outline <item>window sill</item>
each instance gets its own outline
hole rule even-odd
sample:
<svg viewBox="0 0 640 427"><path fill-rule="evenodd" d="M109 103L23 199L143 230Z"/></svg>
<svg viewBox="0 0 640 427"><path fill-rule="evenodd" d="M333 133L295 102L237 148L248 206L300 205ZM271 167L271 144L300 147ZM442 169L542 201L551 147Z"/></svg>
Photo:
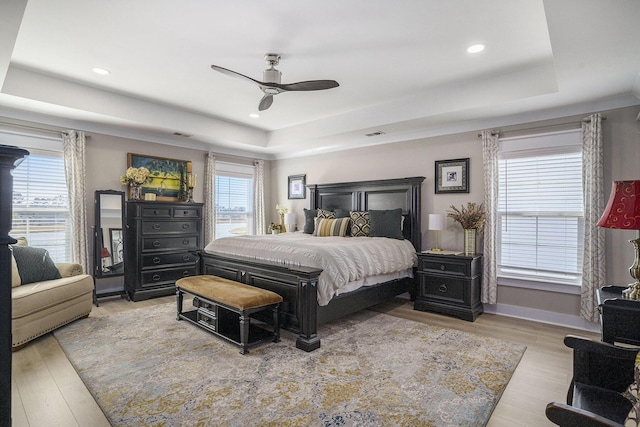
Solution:
<svg viewBox="0 0 640 427"><path fill-rule="evenodd" d="M558 283L537 281L503 276L497 277L498 286L504 286L530 289L567 294L581 295L581 286L574 284Z"/></svg>

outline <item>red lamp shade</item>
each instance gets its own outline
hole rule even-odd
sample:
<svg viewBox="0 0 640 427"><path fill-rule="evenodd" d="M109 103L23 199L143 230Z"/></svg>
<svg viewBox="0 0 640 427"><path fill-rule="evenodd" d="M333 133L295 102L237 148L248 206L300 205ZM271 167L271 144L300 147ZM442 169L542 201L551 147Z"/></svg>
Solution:
<svg viewBox="0 0 640 427"><path fill-rule="evenodd" d="M612 184L612 189L609 200L604 212L597 225L604 228L640 230L640 180L635 180L631 181L614 181Z"/></svg>
<svg viewBox="0 0 640 427"><path fill-rule="evenodd" d="M102 258L106 258L110 257L110 254L107 248L105 247L103 247L101 251L101 256Z"/></svg>

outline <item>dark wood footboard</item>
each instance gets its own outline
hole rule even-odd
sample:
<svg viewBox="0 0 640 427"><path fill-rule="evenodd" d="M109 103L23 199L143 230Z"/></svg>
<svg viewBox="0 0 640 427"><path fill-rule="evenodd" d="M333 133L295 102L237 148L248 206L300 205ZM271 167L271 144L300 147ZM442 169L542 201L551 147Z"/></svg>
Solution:
<svg viewBox="0 0 640 427"><path fill-rule="evenodd" d="M320 347L321 341L317 331L318 325L326 323L372 306L392 297L407 292L413 292L415 287L413 278L405 278L366 287L334 297L327 306L319 306L317 302L317 284L321 269L306 267L297 267L287 268L281 264L265 262L260 263L239 258L206 253L201 253L201 274L214 275L276 292L283 297L280 312L281 327L298 334L295 346L306 351L312 351Z"/></svg>
<svg viewBox="0 0 640 427"><path fill-rule="evenodd" d="M318 277L323 270L307 267L287 267L281 264L265 262L261 263L250 261L240 258L201 253L201 274L214 275L276 292L284 298L280 309L282 327L298 334L295 346L306 351L312 351L320 347L320 338L317 333L318 319L317 289Z"/></svg>

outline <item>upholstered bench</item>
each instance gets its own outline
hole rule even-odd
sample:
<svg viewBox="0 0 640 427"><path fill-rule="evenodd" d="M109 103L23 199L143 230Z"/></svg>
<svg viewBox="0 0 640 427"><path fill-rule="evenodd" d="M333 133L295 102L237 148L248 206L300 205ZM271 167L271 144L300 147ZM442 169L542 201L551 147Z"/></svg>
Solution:
<svg viewBox="0 0 640 427"><path fill-rule="evenodd" d="M279 305L283 300L281 296L273 292L215 276L205 275L183 278L176 281L177 297L177 320L185 319L216 335L226 339L240 346L242 355L248 352L248 347L268 339L278 342L280 338L279 327ZM272 311L273 325L273 332L250 323L250 316L269 309ZM183 312L183 306L184 293L192 294L194 310Z"/></svg>

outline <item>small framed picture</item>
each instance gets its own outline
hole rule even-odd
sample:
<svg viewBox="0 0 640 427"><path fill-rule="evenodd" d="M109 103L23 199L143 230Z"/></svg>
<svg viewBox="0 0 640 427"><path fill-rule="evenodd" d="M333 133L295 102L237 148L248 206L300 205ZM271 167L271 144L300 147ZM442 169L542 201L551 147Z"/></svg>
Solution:
<svg viewBox="0 0 640 427"><path fill-rule="evenodd" d="M469 173L469 158L463 159L447 160L435 161L435 193L469 193L469 183L468 179Z"/></svg>
<svg viewBox="0 0 640 427"><path fill-rule="evenodd" d="M288 177L288 199L306 199L306 175L294 175Z"/></svg>

